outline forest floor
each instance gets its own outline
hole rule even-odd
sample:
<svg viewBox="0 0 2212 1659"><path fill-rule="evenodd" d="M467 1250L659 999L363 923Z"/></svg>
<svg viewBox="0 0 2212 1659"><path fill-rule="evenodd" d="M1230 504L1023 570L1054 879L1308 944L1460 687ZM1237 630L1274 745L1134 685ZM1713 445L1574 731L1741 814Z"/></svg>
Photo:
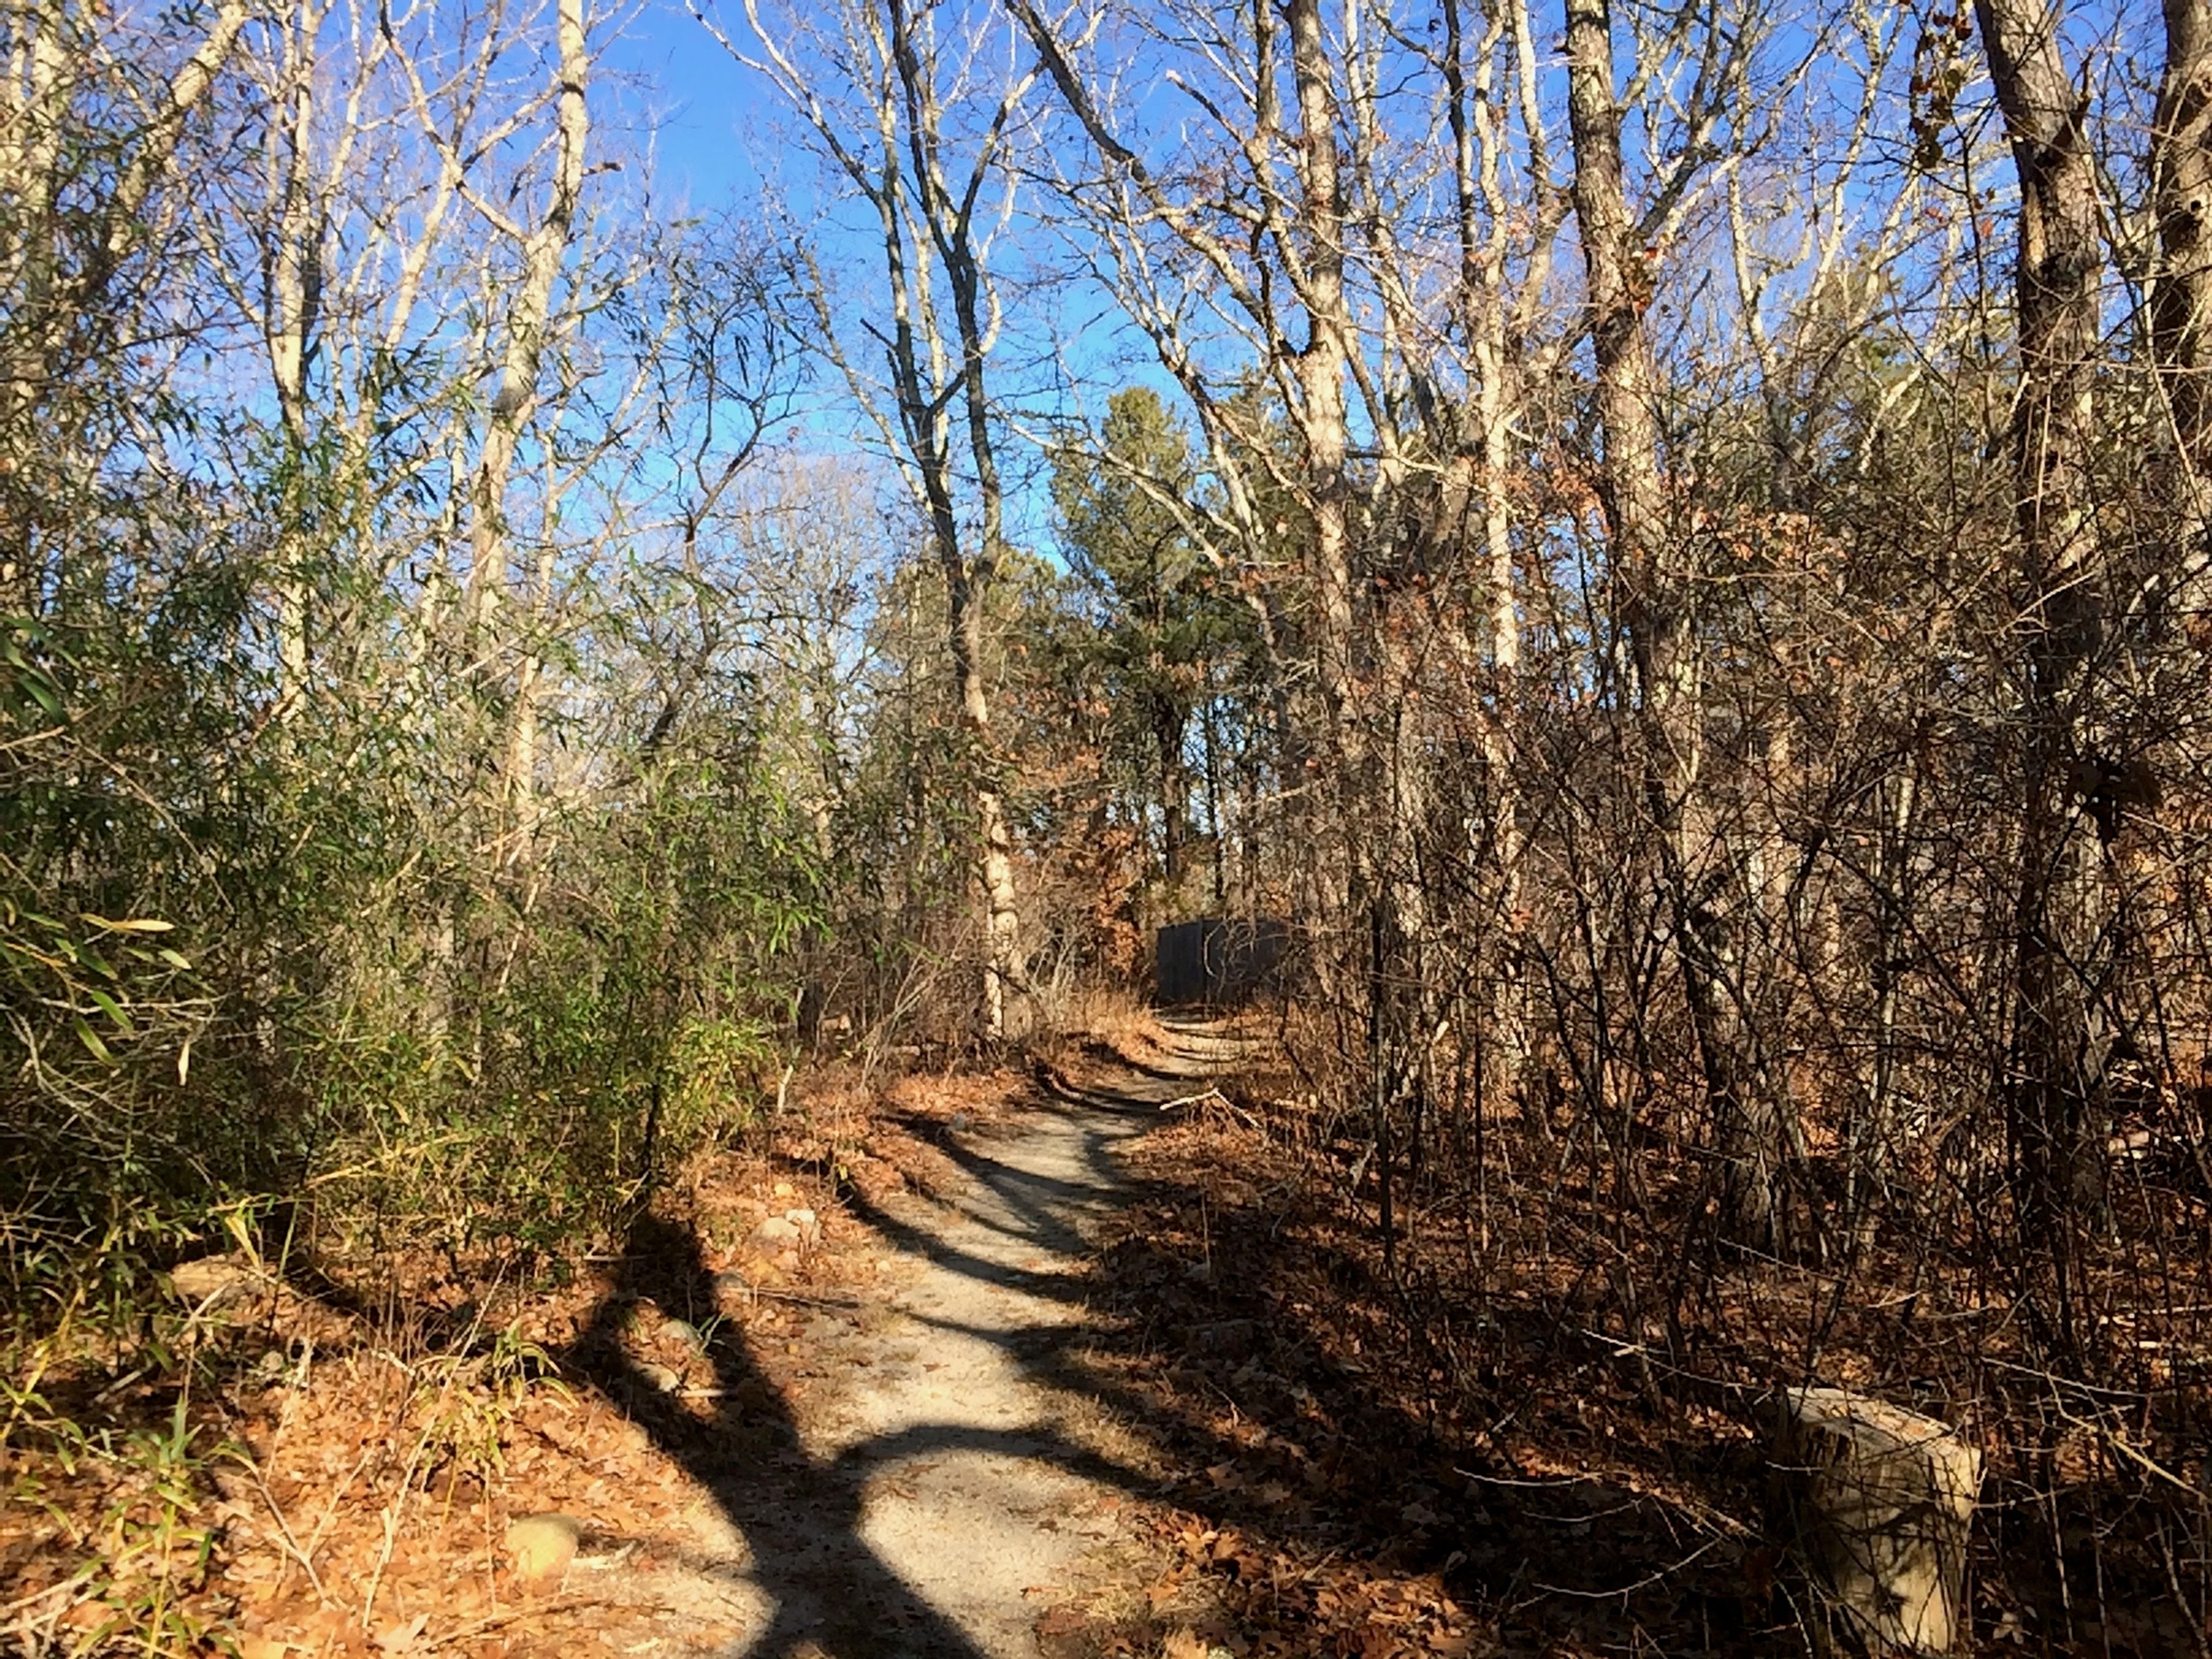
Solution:
<svg viewBox="0 0 2212 1659"><path fill-rule="evenodd" d="M890 1084L828 1067L748 1145L704 1156L659 1195L619 1249L505 1288L447 1254L386 1255L373 1276L274 1271L239 1255L174 1270L193 1311L162 1333L186 1367L91 1366L45 1382L48 1437L19 1429L0 1475L0 1653L95 1652L130 1632L168 1632L167 1650L287 1656L737 1655L764 1659L1416 1656L1774 1650L1753 1543L1652 1474L1591 1474L1623 1461L1580 1422L1589 1378L1531 1390L1512 1414L1564 1426L1502 1455L1498 1427L1440 1419L1435 1402L1459 1394L1410 1329L1322 1148L1294 1148L1263 1115L1294 1085L1262 1021L1211 1024L1141 1016L1018 1071L920 1073ZM96 1458L68 1424L112 1424Z"/></svg>
<svg viewBox="0 0 2212 1659"><path fill-rule="evenodd" d="M690 1547L630 1579L628 1593L720 1627L721 1650L767 1655L984 1656L1029 1659L1054 1607L1094 1572L1102 1545L1125 1543L1131 1498L1162 1478L1146 1446L1070 1374L1066 1363L1093 1335L1086 1314L1087 1262L1102 1227L1127 1202L1131 1182L1117 1154L1174 1103L1205 1097L1247 1044L1222 1027L1181 1025L1148 1069L1107 1063L1079 1084L1049 1067L1036 1084L930 1125L957 1176L928 1196L908 1182L872 1200L856 1192L847 1201L879 1252L876 1293L857 1306L816 1307L795 1333L825 1385L786 1417L789 1439L760 1463L702 1465ZM726 1397L757 1395L755 1361L720 1346L714 1367ZM1061 1613L1063 1635L1090 1623ZM668 1306L667 1261L656 1290Z"/></svg>

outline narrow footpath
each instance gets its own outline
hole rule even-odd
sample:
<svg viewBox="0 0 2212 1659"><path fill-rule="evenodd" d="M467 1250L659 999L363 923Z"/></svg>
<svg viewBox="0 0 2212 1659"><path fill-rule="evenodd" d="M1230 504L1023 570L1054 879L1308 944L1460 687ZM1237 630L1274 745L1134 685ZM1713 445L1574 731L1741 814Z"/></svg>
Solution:
<svg viewBox="0 0 2212 1659"><path fill-rule="evenodd" d="M1157 1066L1121 1066L1079 1087L1057 1087L1014 1120L954 1131L946 1148L967 1179L949 1203L905 1194L866 1214L893 1254L883 1297L865 1308L822 1310L803 1332L836 1389L767 1447L704 1475L695 1550L629 1588L742 1633L731 1652L760 1659L915 1656L1035 1659L1038 1615L1086 1554L1113 1539L1115 1510L1147 1477L1117 1451L1115 1427L1090 1399L1054 1381L1054 1358L1085 1339L1083 1265L1095 1227L1122 1200L1129 1185L1116 1150L1158 1122L1162 1107L1205 1093L1244 1050L1226 1029L1193 1021L1173 1026L1170 1054Z"/></svg>

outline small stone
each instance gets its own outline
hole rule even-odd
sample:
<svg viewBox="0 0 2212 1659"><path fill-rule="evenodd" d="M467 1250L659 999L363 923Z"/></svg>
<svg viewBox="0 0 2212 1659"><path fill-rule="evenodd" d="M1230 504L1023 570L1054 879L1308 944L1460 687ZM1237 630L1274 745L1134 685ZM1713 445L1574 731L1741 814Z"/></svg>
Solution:
<svg viewBox="0 0 2212 1659"><path fill-rule="evenodd" d="M804 1249L813 1249L820 1243L822 1231L819 1219L811 1208L793 1208L784 1213L783 1219L797 1230L799 1243Z"/></svg>
<svg viewBox="0 0 2212 1659"><path fill-rule="evenodd" d="M775 1183L772 1188L772 1195L777 1198L788 1198L795 1195L795 1188L787 1182L779 1181Z"/></svg>
<svg viewBox="0 0 2212 1659"><path fill-rule="evenodd" d="M657 1328L657 1334L663 1340L677 1343L695 1352L703 1352L706 1346L704 1337L696 1327L684 1320L672 1317L663 1321Z"/></svg>
<svg viewBox="0 0 2212 1659"><path fill-rule="evenodd" d="M233 1256L216 1255L179 1263L170 1268L168 1278L173 1291L181 1300L204 1310L230 1302L243 1295L252 1278L249 1269Z"/></svg>
<svg viewBox="0 0 2212 1659"><path fill-rule="evenodd" d="M803 1235L799 1228L787 1218L772 1216L763 1220L754 1230L747 1242L750 1248L762 1253L772 1255L802 1243Z"/></svg>
<svg viewBox="0 0 2212 1659"><path fill-rule="evenodd" d="M272 1349L265 1352L260 1358L256 1367L257 1375L264 1383L273 1383L281 1377L287 1366L287 1358L281 1351Z"/></svg>
<svg viewBox="0 0 2212 1659"><path fill-rule="evenodd" d="M974 1122L970 1114L963 1109L956 1111L950 1119L949 1127L952 1133L965 1133Z"/></svg>
<svg viewBox="0 0 2212 1659"><path fill-rule="evenodd" d="M752 1287L744 1273L733 1270L726 1270L714 1274L710 1281L711 1291L717 1299L730 1297L742 1298L748 1296Z"/></svg>
<svg viewBox="0 0 2212 1659"><path fill-rule="evenodd" d="M533 1583L544 1583L559 1578L574 1561L584 1528L581 1521L562 1513L541 1513L518 1518L508 1526L505 1541L517 1577Z"/></svg>

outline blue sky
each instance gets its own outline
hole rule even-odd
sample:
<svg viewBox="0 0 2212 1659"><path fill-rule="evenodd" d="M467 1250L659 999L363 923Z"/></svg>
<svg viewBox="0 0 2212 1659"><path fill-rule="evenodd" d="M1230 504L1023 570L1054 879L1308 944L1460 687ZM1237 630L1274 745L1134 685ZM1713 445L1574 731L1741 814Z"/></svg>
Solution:
<svg viewBox="0 0 2212 1659"><path fill-rule="evenodd" d="M678 0L649 0L607 47L606 61L613 70L646 82L645 109L657 118L657 193L683 201L694 210L750 200L759 191L763 175L752 161L755 146L772 143L780 112ZM741 7L732 4L722 14L733 38L744 28Z"/></svg>

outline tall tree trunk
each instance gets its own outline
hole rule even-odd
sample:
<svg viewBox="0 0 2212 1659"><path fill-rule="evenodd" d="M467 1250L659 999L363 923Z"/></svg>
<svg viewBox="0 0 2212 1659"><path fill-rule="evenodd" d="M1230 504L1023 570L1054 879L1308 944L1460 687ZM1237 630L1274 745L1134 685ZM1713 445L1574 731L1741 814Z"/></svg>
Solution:
<svg viewBox="0 0 2212 1659"><path fill-rule="evenodd" d="M984 1032L993 1041L1019 1034L1010 1019L1009 993L1033 998L1021 936L1021 915L1000 759L994 744L982 633L986 603L1006 560L1004 491L992 428L987 367L997 324L974 217L975 205L1025 81L1006 93L965 190L957 196L944 170L944 128L930 14L910 10L907 0L889 0L884 19L903 119L905 164L920 210L911 310L902 262L898 199L889 203L887 252L900 300L899 344L895 350L902 418L919 471L951 603L951 647L967 732L985 920ZM941 357L942 344L928 293L928 260L933 252L951 289L957 360L952 387L959 395L978 521L972 557L955 507L944 398L929 395L938 376L924 373L915 325L925 333L933 364ZM890 161L892 128L885 129L886 161Z"/></svg>
<svg viewBox="0 0 2212 1659"><path fill-rule="evenodd" d="M1510 29L1516 52L1528 37L1527 8L1518 0L1492 11L1469 84L1462 0L1443 0L1443 61L1453 156L1461 299L1474 371L1475 453L1464 465L1475 483L1482 528L1481 580L1488 645L1486 694L1475 698L1477 736L1483 759L1488 861L1496 872L1489 976L1483 1065L1486 1090L1508 1100L1516 1097L1526 1058L1528 1008L1518 942L1522 859L1516 730L1521 629L1509 485L1515 410L1509 383L1513 368L1505 286L1510 215L1499 179L1505 137L1494 94L1497 41ZM1455 503L1465 487L1455 484L1446 500Z"/></svg>
<svg viewBox="0 0 2212 1659"><path fill-rule="evenodd" d="M982 986L984 1032L993 1042L1018 1033L1010 1017L1010 994L1031 992L1021 946L1019 897L1013 869L1012 837L992 745L991 716L983 659L981 586L960 550L957 525L941 522L937 540L951 597L951 648L959 693L961 720L970 738L971 801L975 817L979 878L985 907L985 957Z"/></svg>
<svg viewBox="0 0 2212 1659"><path fill-rule="evenodd" d="M319 203L312 171L322 9L309 0L289 18L281 68L283 110L270 125L271 218L263 268L263 331L287 450L283 523L278 526L276 583L278 652L282 678L278 721L288 722L304 699L308 672L312 550L307 539L313 446L307 380L319 324L323 266Z"/></svg>
<svg viewBox="0 0 2212 1659"><path fill-rule="evenodd" d="M963 235L946 251L954 285L970 457L981 503L982 553L969 573L957 623L961 635L956 652L961 672L963 708L974 742L977 778L975 798L988 924L987 1025L993 1037L1021 1034L1009 1022L1006 1000L1008 992L1033 996L1022 939L1019 896L1014 873L1012 836L1004 806L1000 764L994 744L981 651L982 600L1004 565L1003 492L991 428L984 368L988 346L982 319L982 273L973 246Z"/></svg>
<svg viewBox="0 0 2212 1659"><path fill-rule="evenodd" d="M1217 908L1225 907L1228 901L1228 863L1232 830L1224 817L1223 778L1215 714L1216 701L1210 683L1212 669L1209 665L1206 700L1200 711L1203 758L1203 775L1207 828L1211 843L1213 893Z"/></svg>
<svg viewBox="0 0 2212 1659"><path fill-rule="evenodd" d="M2160 252L2149 307L2154 356L2173 428L2172 479L2167 492L2184 528L2166 579L2166 615L2201 625L2212 586L2212 0L2165 0L2166 62L2152 129L2149 161Z"/></svg>
<svg viewBox="0 0 2212 1659"><path fill-rule="evenodd" d="M2106 641L2106 574L2090 516L2089 459L2094 431L2102 242L2084 101L2067 72L2057 34L2064 13L2040 0L1978 0L1977 13L2019 180L2021 201L2015 296L2021 364L2010 425L2016 490L2019 606L2027 673L2022 865L2016 898L2017 1006L2006 1094L2022 1242L2051 1272L2033 1274L2027 1300L2061 1349L2075 1344L2081 1224L2100 1168L2113 1029L2104 999L2112 945L2112 900L2103 849L2082 807L2078 776L2096 758L2096 663Z"/></svg>
<svg viewBox="0 0 2212 1659"><path fill-rule="evenodd" d="M1332 869L1309 901L1322 924L1340 930L1364 969L1377 1134L1405 1073L1406 1027L1394 1007L1407 933L1390 910L1401 830L1394 763L1398 745L1372 742L1359 668L1376 641L1359 641L1352 572L1352 486L1347 471L1350 428L1345 381L1352 364L1352 310L1345 293L1345 189L1338 150L1336 79L1318 0L1286 0L1291 83L1298 112L1297 256L1298 301L1305 313L1305 344L1298 354L1298 437L1303 446L1303 502L1313 520L1309 574L1314 586L1314 664L1328 734L1328 751L1306 805L1334 833L1313 843L1340 855L1340 874ZM1273 70L1261 57L1261 76Z"/></svg>
<svg viewBox="0 0 2212 1659"><path fill-rule="evenodd" d="M523 435L538 406L540 373L556 287L568 253L584 180L590 125L587 93L590 64L582 0L557 0L554 149L544 210L535 224L501 227L521 247L521 268L506 312L500 374L469 489L470 563L459 600L460 659L478 691L477 726L463 738L477 751L485 783L474 805L476 844L489 850L489 889L501 893L526 874L532 851L538 684L534 649L525 644L511 682L504 671L509 642L500 635L514 558L508 496ZM451 934L465 944L468 972L480 995L503 987L521 946L526 924L517 913L501 932L495 915L487 908Z"/></svg>
<svg viewBox="0 0 2212 1659"><path fill-rule="evenodd" d="M0 252L8 262L3 272L5 369L0 375L0 452L8 464L0 484L5 514L0 555L0 610L28 617L39 611L46 584L40 566L38 522L46 505L36 412L43 403L61 335L57 277L58 233L53 217L60 152L76 78L63 0L25 0L9 8L8 73L0 85L0 186L13 201L15 223Z"/></svg>
<svg viewBox="0 0 2212 1659"><path fill-rule="evenodd" d="M1289 0L1285 11L1298 125L1296 154L1299 188L1297 285L1308 330L1297 367L1306 503L1314 527L1310 563L1316 596L1316 662L1330 741L1328 764L1349 794L1331 803L1348 887L1346 904L1324 888L1318 908L1323 921L1345 926L1347 943L1364 949L1372 1090L1384 1207L1385 1249L1391 1249L1388 1150L1390 1115L1402 1104L1418 1107L1426 1040L1425 895L1421 887L1416 838L1425 805L1425 753L1416 729L1420 710L1405 696L1411 677L1376 607L1356 605L1351 528L1350 441L1346 386L1355 325L1346 289L1346 219L1339 149L1337 88L1318 0ZM1368 726L1379 702L1389 702L1388 732L1374 733ZM1387 698L1370 695L1375 683L1389 688Z"/></svg>
<svg viewBox="0 0 2212 1659"><path fill-rule="evenodd" d="M559 0L556 15L558 60L554 166L544 215L524 238L521 276L509 312L501 373L472 488L471 561L466 585L468 656L481 674L495 662L501 648L492 634L511 579L512 538L507 498L522 434L537 407L540 371L556 283L568 255L584 180L591 120L586 96L590 64L582 0ZM527 862L533 811L538 660L533 648L526 648L518 668L501 760L495 823L502 867ZM550 580L531 584L550 592Z"/></svg>
<svg viewBox="0 0 2212 1659"><path fill-rule="evenodd" d="M1160 795L1163 820L1162 866L1164 878L1171 892L1179 887L1187 866L1190 787L1188 770L1182 754L1188 716L1178 698L1155 690L1152 699L1152 731L1160 775ZM1155 653L1155 675L1165 672Z"/></svg>
<svg viewBox="0 0 2212 1659"><path fill-rule="evenodd" d="M8 464L0 479L0 608L29 617L41 609L46 573L40 568L37 523L55 507L47 492L54 463L37 416L70 375L101 371L68 361L72 337L104 323L110 288L119 268L143 239L143 217L154 191L167 175L188 123L208 99L232 56L250 11L246 0L220 0L198 46L159 93L116 162L104 199L76 207L82 252L66 269L61 258L59 206L67 131L83 64L80 55L93 20L72 17L70 0L31 0L0 9L6 27L4 82L0 82L0 191L11 198L9 231L0 248L0 457Z"/></svg>
<svg viewBox="0 0 2212 1659"><path fill-rule="evenodd" d="M1567 0L1566 28L1570 125L1575 158L1572 194L1585 262L1589 325L1596 363L1595 416L1601 440L1597 487L1607 520L1620 614L1630 647L1646 799L1659 836L1662 875L1695 1042L1728 1171L1726 1208L1733 1233L1761 1248L1784 1242L1787 1145L1776 1100L1761 1075L1737 985L1729 906L1740 897L1732 855L1700 785L1701 714L1695 633L1679 539L1668 533L1656 414L1657 373L1644 316L1650 299L1649 267L1626 201L1608 0Z"/></svg>
<svg viewBox="0 0 2212 1659"><path fill-rule="evenodd" d="M1301 397L1298 421L1305 453L1307 504L1313 520L1312 561L1321 618L1316 641L1321 684L1337 749L1350 761L1360 746L1352 661L1353 617L1346 476L1348 444L1346 386L1351 322L1345 289L1345 238L1335 125L1335 98L1318 0L1289 0L1287 9L1299 127L1298 154L1304 271L1300 287L1308 332L1297 369Z"/></svg>
<svg viewBox="0 0 2212 1659"><path fill-rule="evenodd" d="M1321 776L1310 776L1303 799L1313 844L1322 854L1311 869L1318 889L1310 902L1326 923L1340 924L1365 896L1375 860L1369 838L1340 833L1360 816L1355 800L1329 798L1332 786L1372 798L1358 684L1346 469L1349 446L1346 386L1352 322L1345 288L1345 228L1336 126L1337 100L1318 0L1288 0L1286 13L1297 125L1296 151L1299 197L1297 255L1304 266L1296 285L1307 331L1297 368L1299 396L1295 423L1303 452L1302 500L1312 520L1308 564L1316 600L1311 640L1327 741ZM1275 73L1264 32L1255 72L1264 77Z"/></svg>

